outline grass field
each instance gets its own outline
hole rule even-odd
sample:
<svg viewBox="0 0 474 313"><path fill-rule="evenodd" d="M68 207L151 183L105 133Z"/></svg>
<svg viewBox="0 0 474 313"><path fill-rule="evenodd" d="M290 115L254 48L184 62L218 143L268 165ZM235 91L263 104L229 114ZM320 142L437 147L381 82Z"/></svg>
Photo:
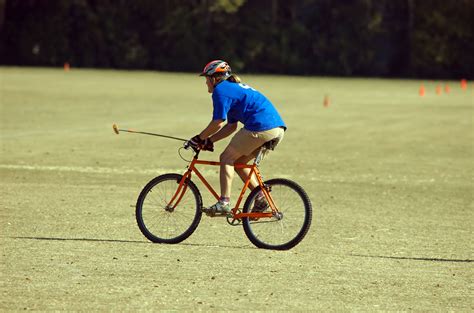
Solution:
<svg viewBox="0 0 474 313"><path fill-rule="evenodd" d="M153 177L166 172L183 172L187 164L176 154L179 143L170 140L130 134L114 135L111 125L189 138L206 126L211 116L211 101L203 80L196 75L147 72L13 68L0 68L1 113L0 212L1 282L0 311L35 310L121 311L152 310L313 310L474 311L473 286L473 181L474 173L473 86L462 92L458 82L450 82L451 93L437 96L434 91L437 81L424 81L428 94L422 98L417 95L420 81L400 80L316 78L242 75L244 81L267 95L279 109L289 128L281 145L261 166L265 178L284 177L298 181L307 191L313 203L314 214L312 227L304 240L292 250L282 252L257 249L248 241L241 227L231 227L222 219L204 217L197 230L189 239L178 245L153 245L143 237L136 225L133 206L142 187ZM217 184L217 172L213 169L205 173ZM331 105L326 108L322 105L325 94L330 95ZM216 160L219 155L205 152L201 157ZM216 144L216 151L222 150L226 142ZM234 189L241 186L235 179Z"/></svg>

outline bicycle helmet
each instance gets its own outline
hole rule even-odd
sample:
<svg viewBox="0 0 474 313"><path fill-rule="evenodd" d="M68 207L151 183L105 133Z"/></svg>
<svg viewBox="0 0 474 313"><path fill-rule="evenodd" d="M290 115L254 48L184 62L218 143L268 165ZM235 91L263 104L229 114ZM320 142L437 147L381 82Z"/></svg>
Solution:
<svg viewBox="0 0 474 313"><path fill-rule="evenodd" d="M220 60L214 60L210 62L209 62L204 68L200 76L211 76L215 74L222 74L225 76L229 76L231 72L231 68L227 62Z"/></svg>

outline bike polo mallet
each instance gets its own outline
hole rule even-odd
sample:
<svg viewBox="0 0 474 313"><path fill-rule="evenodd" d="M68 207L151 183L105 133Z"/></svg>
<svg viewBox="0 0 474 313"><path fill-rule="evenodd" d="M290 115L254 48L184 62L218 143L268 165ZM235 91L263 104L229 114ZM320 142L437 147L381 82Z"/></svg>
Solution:
<svg viewBox="0 0 474 313"><path fill-rule="evenodd" d="M130 129L127 130L123 129L119 129L117 125L115 124L113 124L113 129L116 134L118 134L121 132L127 132L131 133L148 135L155 136L172 139L181 141L186 142L189 140L181 138L165 135L164 135L153 133L139 131L135 131Z"/></svg>

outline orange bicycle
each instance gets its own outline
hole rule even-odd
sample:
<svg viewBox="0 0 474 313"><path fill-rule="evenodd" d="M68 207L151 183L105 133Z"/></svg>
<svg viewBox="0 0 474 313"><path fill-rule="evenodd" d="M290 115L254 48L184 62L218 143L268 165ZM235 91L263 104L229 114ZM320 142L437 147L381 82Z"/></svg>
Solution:
<svg viewBox="0 0 474 313"><path fill-rule="evenodd" d="M262 146L253 164L234 164L234 168L250 168L250 174L245 182L234 208L226 217L228 223L235 226L242 224L247 237L255 246L266 249L285 250L293 248L304 238L310 227L312 219L312 207L309 197L301 186L291 180L279 178L263 181L259 169L259 165L267 148L271 149L270 142ZM185 173L181 175L172 173L161 175L151 180L143 189L138 198L136 206L136 219L139 227L144 236L152 242L174 244L181 242L186 239L195 231L201 220L203 203L200 191L192 180L192 173L197 176L218 201L219 196L195 165L202 165L219 166L220 162L198 160L200 150L196 152ZM269 205L264 212L252 212L253 204L261 189ZM252 175L256 176L259 186L251 191L242 208L240 206L250 182Z"/></svg>

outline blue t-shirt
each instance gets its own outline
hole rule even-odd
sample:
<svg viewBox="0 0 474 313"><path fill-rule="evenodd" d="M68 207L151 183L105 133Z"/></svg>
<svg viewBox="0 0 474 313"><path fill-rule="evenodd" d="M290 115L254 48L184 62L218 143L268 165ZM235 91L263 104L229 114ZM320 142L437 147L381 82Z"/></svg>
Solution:
<svg viewBox="0 0 474 313"><path fill-rule="evenodd" d="M235 83L227 81L223 81L215 87L212 95L213 103L213 120L226 120L230 123L235 123L239 121L244 124L244 128L250 131L263 131L278 127L284 127L286 130L286 125L273 105L264 95L252 88L242 83Z"/></svg>

